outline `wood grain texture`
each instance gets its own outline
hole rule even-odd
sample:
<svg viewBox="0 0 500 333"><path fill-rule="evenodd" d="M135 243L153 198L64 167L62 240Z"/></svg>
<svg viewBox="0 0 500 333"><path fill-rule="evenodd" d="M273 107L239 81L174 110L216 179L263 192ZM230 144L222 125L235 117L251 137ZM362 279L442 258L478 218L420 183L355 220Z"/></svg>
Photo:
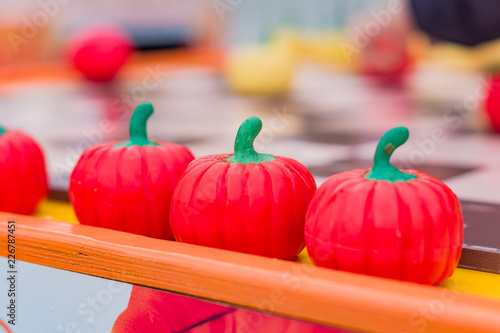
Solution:
<svg viewBox="0 0 500 333"><path fill-rule="evenodd" d="M5 213L0 213L0 254L7 257L7 220L16 220L16 247L17 259L33 263L105 278L151 287L276 313L329 325L371 332L498 332L500 327L500 302L481 298L446 289L329 270L303 264L160 240L109 230Z"/></svg>

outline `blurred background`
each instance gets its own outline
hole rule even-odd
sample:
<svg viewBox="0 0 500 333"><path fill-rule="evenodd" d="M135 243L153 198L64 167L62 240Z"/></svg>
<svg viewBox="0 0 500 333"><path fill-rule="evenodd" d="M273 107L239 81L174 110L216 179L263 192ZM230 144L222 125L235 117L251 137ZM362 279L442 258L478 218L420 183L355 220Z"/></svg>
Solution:
<svg viewBox="0 0 500 333"><path fill-rule="evenodd" d="M206 45L221 47L262 44L278 39L294 40L303 50L315 42L325 42L325 36L335 35L338 43L341 37L345 37L346 29L353 19L363 13L368 14L370 10L386 2L378 0L314 0L310 1L290 0L274 0L270 1L258 0L165 0L126 1L110 0L103 1L55 0L21 0L14 2L2 0L0 4L2 8L0 15L2 42L0 50L1 67L44 61L54 61L62 59L66 46L77 33L94 26L111 25L119 26L132 36L140 49L154 48L158 49ZM453 57L442 57L444 62L469 68L483 65L492 60L482 52L474 52L469 48L446 44L436 48L456 51ZM438 56L433 48L420 54L425 58L433 59ZM421 49L427 41L413 41L411 48ZM494 42L480 47L481 51L493 46ZM366 32L371 27L357 27ZM371 15L373 20L380 20L375 16ZM333 61L344 61L339 59L329 59ZM386 19L382 17L380 22Z"/></svg>
<svg viewBox="0 0 500 333"><path fill-rule="evenodd" d="M416 143L432 136L432 131L439 128L454 135L487 135L488 147L500 146L494 133L500 126L490 112L484 112L484 101L491 85L495 67L500 59L500 42L494 41L471 47L435 40L417 29L409 31L402 44L398 33L407 28L382 29L398 17L388 3L375 0L267 0L99 0L0 0L0 123L7 128L19 128L36 138L45 149L53 189L66 190L68 177L81 152L90 145L105 141L127 139L129 118L134 107L145 101L151 101L157 109L148 126L151 138L185 143L197 156L231 152L235 133L240 123L248 116L257 115L263 119L264 129L255 146L264 152L293 157L311 168L316 168L318 179L357 163L348 163L339 169L320 169L336 161L370 159L377 137L392 126L408 126ZM410 161L409 153L399 162L416 167L431 160L435 163L449 163L438 151L461 150L448 142L436 145L436 149ZM470 165L470 159L452 162ZM470 146L471 153L477 152L477 147Z"/></svg>

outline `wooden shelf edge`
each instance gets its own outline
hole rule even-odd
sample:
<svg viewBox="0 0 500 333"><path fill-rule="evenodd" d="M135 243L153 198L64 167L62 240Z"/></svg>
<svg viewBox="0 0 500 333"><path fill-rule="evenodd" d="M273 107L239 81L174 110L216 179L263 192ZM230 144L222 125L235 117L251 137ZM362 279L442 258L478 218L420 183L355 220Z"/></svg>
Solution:
<svg viewBox="0 0 500 333"><path fill-rule="evenodd" d="M433 332L497 332L500 325L500 302L441 288L420 285L330 270L303 264L149 238L116 231L0 212L0 256L7 257L7 221L16 220L16 249L17 259L33 263L124 282L141 285L274 313L338 327L343 327L370 332Z"/></svg>

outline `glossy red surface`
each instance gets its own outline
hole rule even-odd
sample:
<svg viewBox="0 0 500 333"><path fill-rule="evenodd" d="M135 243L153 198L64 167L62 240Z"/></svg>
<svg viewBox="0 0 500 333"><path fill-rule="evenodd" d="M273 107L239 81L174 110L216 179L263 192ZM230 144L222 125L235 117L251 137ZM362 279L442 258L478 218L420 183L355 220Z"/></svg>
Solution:
<svg viewBox="0 0 500 333"><path fill-rule="evenodd" d="M112 333L135 333L139 332L158 333L188 332L195 333L213 333L217 332L236 333L271 333L276 332L311 333L337 333L346 332L319 325L281 317L259 311L254 311L221 305L185 296L138 286L133 286L128 306L120 315L115 322Z"/></svg>
<svg viewBox="0 0 500 333"><path fill-rule="evenodd" d="M283 259L292 259L304 248L304 220L307 207L316 188L315 182L309 171L300 163L292 159L276 156L276 160L254 164L231 163L222 160L231 155L201 157L192 162L179 182L172 198L171 219L171 227L177 241Z"/></svg>
<svg viewBox="0 0 500 333"><path fill-rule="evenodd" d="M203 325L198 326L188 331L191 333L212 333L216 332L237 333L276 333L280 332L293 333L348 333L348 331L322 326L317 324L309 323L271 315L264 312L251 311L243 309L234 309L236 310L210 321Z"/></svg>
<svg viewBox="0 0 500 333"><path fill-rule="evenodd" d="M442 182L422 172L411 170L402 171L416 175L418 179L402 182L375 181L364 177L367 170L352 170L332 176L319 187L308 209L305 228L305 239L311 259L316 265L353 272L429 284L437 284L451 276L459 261L463 239L463 220L460 204L454 193Z"/></svg>
<svg viewBox="0 0 500 333"><path fill-rule="evenodd" d="M133 286L129 302L127 307L119 316L115 322L112 333L133 333L138 332L159 333L182 332L205 321L235 310L227 306L215 304L193 298L144 287L138 286Z"/></svg>
<svg viewBox="0 0 500 333"><path fill-rule="evenodd" d="M130 56L134 49L132 40L127 36L125 32L117 28L99 28L86 31L72 41L69 47L69 55L71 62L77 70L81 72L86 78L92 81L102 82L111 81L126 62Z"/></svg>
<svg viewBox="0 0 500 333"><path fill-rule="evenodd" d="M490 121L490 125L492 129L496 132L500 133L500 74L495 74L490 80L487 89L486 93L486 97L484 106L488 117Z"/></svg>
<svg viewBox="0 0 500 333"><path fill-rule="evenodd" d="M160 146L149 146L113 147L113 143L103 144L90 147L84 151L71 175L70 182L69 195L77 216L81 224L104 227L162 239L173 239L169 224L170 200L175 187L181 175L194 157L188 149L181 145L159 141Z"/></svg>
<svg viewBox="0 0 500 333"><path fill-rule="evenodd" d="M27 215L33 213L39 203L48 194L48 187L44 156L42 151L38 144L29 136L17 130L8 130L0 136L0 211L5 211Z"/></svg>

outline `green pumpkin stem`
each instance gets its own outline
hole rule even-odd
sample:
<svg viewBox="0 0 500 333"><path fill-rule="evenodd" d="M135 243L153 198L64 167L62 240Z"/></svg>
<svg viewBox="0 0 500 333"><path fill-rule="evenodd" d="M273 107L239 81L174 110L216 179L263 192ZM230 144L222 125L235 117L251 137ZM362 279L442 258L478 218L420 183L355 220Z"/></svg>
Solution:
<svg viewBox="0 0 500 333"><path fill-rule="evenodd" d="M156 146L160 144L153 142L148 140L146 125L149 118L154 111L152 104L148 103L143 103L136 107L132 116L130 123L130 140L116 144L115 147L123 146L128 147L136 145L139 146Z"/></svg>
<svg viewBox="0 0 500 333"><path fill-rule="evenodd" d="M377 180L385 180L390 182L407 181L418 178L416 176L403 172L392 165L389 162L394 150L406 142L409 136L409 132L407 128L403 127L398 127L390 130L383 135L379 142L375 152L373 168L365 175L365 178Z"/></svg>
<svg viewBox="0 0 500 333"><path fill-rule="evenodd" d="M225 160L234 163L240 163L245 164L252 163L256 164L267 161L271 161L275 159L274 155L257 153L254 148L253 144L257 136L260 132L262 128L262 121L256 117L250 117L241 124L236 136L234 148L234 154Z"/></svg>

